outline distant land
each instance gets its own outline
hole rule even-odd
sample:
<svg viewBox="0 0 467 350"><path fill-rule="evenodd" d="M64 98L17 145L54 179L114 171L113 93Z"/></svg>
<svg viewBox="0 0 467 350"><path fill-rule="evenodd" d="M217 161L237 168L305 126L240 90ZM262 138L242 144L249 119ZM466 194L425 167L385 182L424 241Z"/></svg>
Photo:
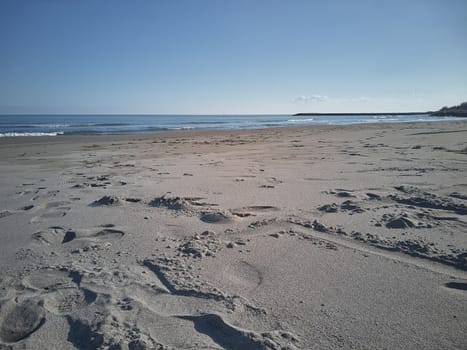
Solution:
<svg viewBox="0 0 467 350"><path fill-rule="evenodd" d="M441 110L435 112L431 112L430 115L437 116L450 116L467 117L467 102L464 102L459 105L451 107L444 107L440 109Z"/></svg>
<svg viewBox="0 0 467 350"><path fill-rule="evenodd" d="M428 115L432 113L433 112L393 112L389 113L298 113L293 115L296 116L338 116L342 115L351 116L362 116L387 115Z"/></svg>
<svg viewBox="0 0 467 350"><path fill-rule="evenodd" d="M311 112L299 113L294 114L294 116L336 116L341 115L354 116L361 115L365 116L384 115L394 116L395 115L420 115L443 116L448 116L467 117L467 102L464 102L459 105L451 107L444 107L437 111L413 112L405 112L377 113L315 113Z"/></svg>

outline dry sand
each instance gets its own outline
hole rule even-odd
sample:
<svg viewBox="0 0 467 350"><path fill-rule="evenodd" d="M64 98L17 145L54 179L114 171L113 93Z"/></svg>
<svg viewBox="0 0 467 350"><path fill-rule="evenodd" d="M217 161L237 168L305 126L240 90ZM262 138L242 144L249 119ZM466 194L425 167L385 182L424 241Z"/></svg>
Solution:
<svg viewBox="0 0 467 350"><path fill-rule="evenodd" d="M25 138L0 138L0 349L428 349L467 349L467 121L458 122L286 128L242 131L184 132L136 136Z"/></svg>

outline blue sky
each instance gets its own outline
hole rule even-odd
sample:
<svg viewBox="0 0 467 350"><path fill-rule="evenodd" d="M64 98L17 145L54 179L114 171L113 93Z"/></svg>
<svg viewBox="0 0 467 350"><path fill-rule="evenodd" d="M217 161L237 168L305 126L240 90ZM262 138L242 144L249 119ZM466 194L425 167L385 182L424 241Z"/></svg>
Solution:
<svg viewBox="0 0 467 350"><path fill-rule="evenodd" d="M413 111L435 109L467 100L467 0L407 0L375 1L249 0L78 0L0 0L0 113L188 113L192 114L243 113L293 113L302 111L329 112Z"/></svg>

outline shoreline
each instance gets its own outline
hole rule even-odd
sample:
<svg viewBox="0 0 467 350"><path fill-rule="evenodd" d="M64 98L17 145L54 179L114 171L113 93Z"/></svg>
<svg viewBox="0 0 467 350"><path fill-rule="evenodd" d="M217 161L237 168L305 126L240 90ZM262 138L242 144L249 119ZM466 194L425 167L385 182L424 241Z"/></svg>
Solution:
<svg viewBox="0 0 467 350"><path fill-rule="evenodd" d="M273 131L284 130L293 130L308 129L312 130L349 129L361 129L362 127L372 129L380 127L388 127L392 126L405 125L409 127L415 127L421 124L428 124L432 125L437 124L443 125L467 121L467 117L458 120L438 121L397 122L390 122L366 123L339 125L301 125L279 126L261 128L243 129L218 129L204 130L200 129L194 130L173 130L153 132L117 134L79 135L75 135L37 136L28 136L0 137L0 145L4 144L25 143L33 143L54 142L61 143L65 140L76 142L84 141L90 142L120 140L135 139L139 140L150 139L159 137L164 139L173 137L190 136L197 137L232 134L236 135L253 133L257 132L261 133L269 130Z"/></svg>
<svg viewBox="0 0 467 350"><path fill-rule="evenodd" d="M303 126L334 126L399 123L450 121L458 121L458 117L405 116L374 115L370 117L366 115L344 115L333 117L331 113L329 116L297 117L288 115L234 116L228 120L219 116L203 116L198 119L187 116L178 116L174 119L167 116L158 116L161 118L153 118L149 116L134 116L134 118L119 116L108 116L110 120L104 116L83 116L83 119L76 116L55 116L34 118L34 116L21 116L20 120L12 117L0 120L0 139L20 137L29 137L94 136L141 135L159 133L185 131L208 131L253 130L267 128Z"/></svg>
<svg viewBox="0 0 467 350"><path fill-rule="evenodd" d="M339 115L346 116L360 116L358 115L367 116L384 116L409 115L413 115L434 116L431 112L393 112L383 113L385 112L369 113L367 112L361 113L321 113L305 112L302 112L298 113L292 115L294 116L341 116ZM450 115L445 115L448 116Z"/></svg>

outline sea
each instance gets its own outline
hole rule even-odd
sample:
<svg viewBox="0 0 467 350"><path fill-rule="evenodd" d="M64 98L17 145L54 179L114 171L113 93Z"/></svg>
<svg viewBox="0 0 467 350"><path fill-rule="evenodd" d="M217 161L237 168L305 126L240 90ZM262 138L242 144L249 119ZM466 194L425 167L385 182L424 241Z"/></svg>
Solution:
<svg viewBox="0 0 467 350"><path fill-rule="evenodd" d="M390 123L458 120L462 118L446 116L438 117L423 114L417 115L318 115L308 116L280 115L90 115L0 115L0 137L37 136L82 135L138 134L180 130L226 130L251 129L305 125L341 125L375 123Z"/></svg>

